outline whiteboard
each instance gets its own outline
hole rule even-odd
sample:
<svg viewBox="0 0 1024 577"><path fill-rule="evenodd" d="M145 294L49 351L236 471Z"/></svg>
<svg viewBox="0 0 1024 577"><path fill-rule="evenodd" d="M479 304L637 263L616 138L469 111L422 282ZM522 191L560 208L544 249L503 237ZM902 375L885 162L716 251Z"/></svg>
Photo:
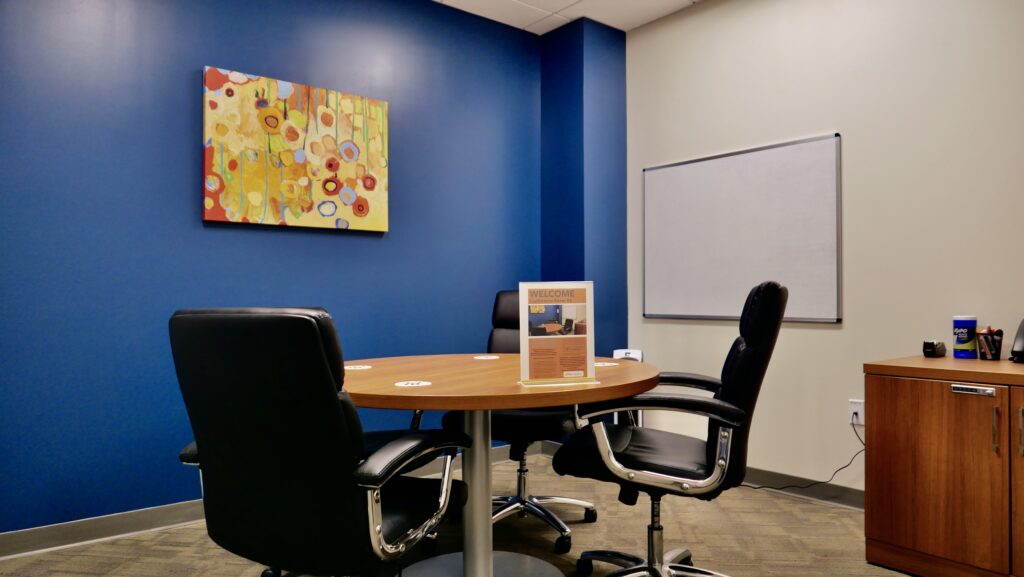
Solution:
<svg viewBox="0 0 1024 577"><path fill-rule="evenodd" d="M841 322L841 247L840 134L830 135L644 169L644 317L662 318L737 319L750 289L763 281L774 280L790 289L785 321Z"/></svg>

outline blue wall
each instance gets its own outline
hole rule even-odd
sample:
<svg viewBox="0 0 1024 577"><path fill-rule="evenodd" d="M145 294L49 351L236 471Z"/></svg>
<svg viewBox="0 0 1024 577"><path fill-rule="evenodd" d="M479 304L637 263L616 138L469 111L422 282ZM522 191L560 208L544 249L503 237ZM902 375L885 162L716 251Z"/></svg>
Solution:
<svg viewBox="0 0 1024 577"><path fill-rule="evenodd" d="M613 349L628 347L626 223L626 82L625 33L589 20L577 22L583 27L583 136L581 140L583 149L584 231L583 249L586 278L594 281L595 290L596 340L596 353L611 356Z"/></svg>
<svg viewBox="0 0 1024 577"><path fill-rule="evenodd" d="M627 347L626 200L625 33L586 19L580 19L549 33L542 38L542 273L544 281L589 280L594 281L595 313L595 350L598 355L611 356L613 349Z"/></svg>
<svg viewBox="0 0 1024 577"><path fill-rule="evenodd" d="M543 247L541 258L542 281L568 281L591 280L586 276L584 263L583 162L583 83L583 21L579 20L552 31L542 37L542 128L541 133L543 210L541 214ZM597 326L598 335L603 328Z"/></svg>
<svg viewBox="0 0 1024 577"><path fill-rule="evenodd" d="M177 464L176 453L192 437L173 373L166 330L167 317L178 307L266 305L322 305L334 315L347 358L483 350L494 291L540 277L541 41L535 36L424 0L188 1L0 0L0 72L3 112L0 116L0 185L4 201L0 223L0 532L197 498L196 474ZM206 64L389 100L391 232L386 235L201 223L201 73ZM408 414L363 411L368 429L406 424ZM575 133L563 135L570 149L579 146Z"/></svg>

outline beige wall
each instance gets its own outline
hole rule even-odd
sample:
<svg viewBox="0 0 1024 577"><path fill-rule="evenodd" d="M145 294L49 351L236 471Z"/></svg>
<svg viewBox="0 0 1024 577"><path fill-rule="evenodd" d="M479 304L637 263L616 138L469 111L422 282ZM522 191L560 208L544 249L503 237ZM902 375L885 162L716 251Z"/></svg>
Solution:
<svg viewBox="0 0 1024 577"><path fill-rule="evenodd" d="M844 322L840 325L785 324L764 386L753 428L750 466L808 478L824 479L860 447L846 422L848 398L863 398L862 362L919 353L923 338L941 338L951 347L951 315L968 313L1013 335L1024 312L1024 228L1024 0L709 0L631 32L627 35L629 322L630 347L645 349L646 358L664 370L684 370L717 374L736 331L735 323L644 319L642 315L642 168L650 166L834 132L842 133ZM863 488L862 459L834 481L849 487Z"/></svg>

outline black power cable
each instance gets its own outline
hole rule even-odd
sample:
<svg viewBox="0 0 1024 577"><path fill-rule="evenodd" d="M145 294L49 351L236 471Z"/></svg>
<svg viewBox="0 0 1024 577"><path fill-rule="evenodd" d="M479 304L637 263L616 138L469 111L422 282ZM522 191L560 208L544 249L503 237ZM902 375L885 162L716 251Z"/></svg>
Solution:
<svg viewBox="0 0 1024 577"><path fill-rule="evenodd" d="M748 485L750 488L759 490L762 489L783 490L788 489L807 489L814 486L830 483L836 476L839 472L847 468L851 465L858 455L863 454L866 449L862 448L851 457L848 463L839 468L834 471L829 479L825 481L814 481L810 483L802 485L794 485L794 484L779 486L758 486ZM855 422L857 418L857 414L855 411L851 416L851 420L850 425L855 435L862 446L866 446L863 440L856 429Z"/></svg>

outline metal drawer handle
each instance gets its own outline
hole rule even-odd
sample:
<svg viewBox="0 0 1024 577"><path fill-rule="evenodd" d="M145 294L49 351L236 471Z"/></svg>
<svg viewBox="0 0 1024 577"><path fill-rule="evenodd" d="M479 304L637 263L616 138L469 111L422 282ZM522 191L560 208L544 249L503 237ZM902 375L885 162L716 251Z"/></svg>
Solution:
<svg viewBox="0 0 1024 577"><path fill-rule="evenodd" d="M1018 451L1020 455L1024 455L1024 408L1018 408Z"/></svg>
<svg viewBox="0 0 1024 577"><path fill-rule="evenodd" d="M998 406L992 406L992 448L993 452L998 453Z"/></svg>
<svg viewBox="0 0 1024 577"><path fill-rule="evenodd" d="M953 384L951 387L951 393L966 394L995 397L996 395L996 389L992 387L985 387L965 385Z"/></svg>

